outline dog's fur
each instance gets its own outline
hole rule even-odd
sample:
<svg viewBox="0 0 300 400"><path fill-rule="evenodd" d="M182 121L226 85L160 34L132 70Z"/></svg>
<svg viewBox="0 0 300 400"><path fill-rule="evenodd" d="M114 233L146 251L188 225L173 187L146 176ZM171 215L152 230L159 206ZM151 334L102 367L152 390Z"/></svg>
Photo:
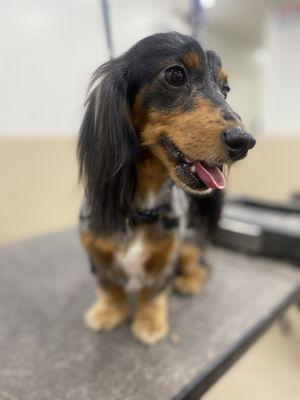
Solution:
<svg viewBox="0 0 300 400"><path fill-rule="evenodd" d="M86 322L94 330L111 330L125 320L129 314L127 291L134 291L138 293L137 307L133 318L132 331L137 338L148 344L152 344L164 338L168 330L167 315L167 289L173 281L178 292L186 294L196 293L200 288L205 276L205 271L199 264L200 250L192 241L186 239L185 228L197 225L206 218L210 231L216 223L220 207L221 191L212 191L198 182L182 168L183 156L189 160L200 160L210 165L229 165L233 162L220 136L227 128L242 127L241 119L224 100L229 89L226 74L222 67L220 59L213 51L204 51L196 40L174 32L153 35L140 41L123 55L106 63L96 70L92 78L85 116L81 127L78 148L81 176L84 180L86 198L81 213L81 238L101 288L99 300L86 314Z"/></svg>

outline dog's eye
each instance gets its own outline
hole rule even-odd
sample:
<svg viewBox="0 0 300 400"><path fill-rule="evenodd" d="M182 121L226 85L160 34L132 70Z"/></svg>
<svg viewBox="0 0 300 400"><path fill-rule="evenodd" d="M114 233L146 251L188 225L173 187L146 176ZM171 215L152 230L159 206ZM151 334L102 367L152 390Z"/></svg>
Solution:
<svg viewBox="0 0 300 400"><path fill-rule="evenodd" d="M180 66L172 66L165 71L165 79L167 82L169 84L173 86L179 86L183 85L186 81L186 76L184 68Z"/></svg>
<svg viewBox="0 0 300 400"><path fill-rule="evenodd" d="M221 88L223 94L226 100L228 92L230 91L230 87L229 87L228 83L226 83L222 86L222 90Z"/></svg>

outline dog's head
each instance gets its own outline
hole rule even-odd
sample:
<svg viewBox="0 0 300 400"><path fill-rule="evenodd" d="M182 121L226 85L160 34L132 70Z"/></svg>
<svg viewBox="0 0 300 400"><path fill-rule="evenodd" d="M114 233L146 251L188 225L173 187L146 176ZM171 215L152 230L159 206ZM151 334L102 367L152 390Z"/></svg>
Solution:
<svg viewBox="0 0 300 400"><path fill-rule="evenodd" d="M103 226L122 225L130 207L135 187L137 162L140 148L147 148L153 156L159 159L175 183L186 191L196 194L201 194L213 189L221 189L225 187L223 167L246 156L248 150L254 146L255 140L245 130L240 118L225 101L229 89L227 78L219 57L213 51L204 51L197 41L187 36L174 32L153 35L140 41L122 56L103 65L94 73L86 112L81 129L78 151L82 172L86 180L86 189L93 213L99 216Z"/></svg>

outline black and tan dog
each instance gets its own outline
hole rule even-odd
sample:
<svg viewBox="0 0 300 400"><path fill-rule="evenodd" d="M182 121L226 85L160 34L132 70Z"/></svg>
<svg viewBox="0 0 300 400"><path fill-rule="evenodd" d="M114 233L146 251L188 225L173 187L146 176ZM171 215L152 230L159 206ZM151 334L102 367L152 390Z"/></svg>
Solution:
<svg viewBox="0 0 300 400"><path fill-rule="evenodd" d="M93 74L86 112L81 128L78 149L81 175L84 179L86 199L81 211L81 240L87 251L100 288L99 299L86 314L87 325L96 331L111 330L128 318L129 312L127 293L133 291L139 294L131 330L137 338L146 343L153 344L165 337L168 331L167 310L167 298L168 288L173 282L178 292L188 294L198 292L204 279L204 270L199 264L199 249L192 241L185 238L185 228L197 215L190 214L196 197L225 188L224 168L246 156L248 150L254 146L255 140L245 130L240 118L225 101L229 89L227 78L219 57L212 51L204 51L197 41L190 37L173 32L153 35L140 41L123 55L103 65Z"/></svg>

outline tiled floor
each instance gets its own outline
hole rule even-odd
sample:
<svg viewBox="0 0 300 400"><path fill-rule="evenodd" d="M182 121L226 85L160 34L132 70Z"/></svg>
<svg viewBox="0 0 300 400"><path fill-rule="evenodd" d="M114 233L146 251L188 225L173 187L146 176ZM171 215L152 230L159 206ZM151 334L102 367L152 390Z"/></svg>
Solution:
<svg viewBox="0 0 300 400"><path fill-rule="evenodd" d="M74 141L67 139L52 139L44 141L30 140L22 141L1 141L0 146L0 196L1 200L0 215L0 243L5 243L71 226L76 223L81 194L77 181L77 171ZM289 330L286 334L277 322L210 391L204 398L208 400L300 400L300 313L295 307L288 312ZM268 175L268 167L272 165L272 175L266 188L261 178L261 196L267 195L268 190L272 192L272 198L284 198L297 187L297 174L290 173L290 185L282 181L280 189L276 183L281 173L285 174L280 163L279 167L270 157L270 153L276 158L276 154L282 149L282 144L276 143L272 151L268 153L268 162L261 169L262 174ZM236 194L241 185L245 194L257 193L257 177L251 173L251 165L246 163L232 173L231 191ZM266 142L256 153L256 165L262 158ZM299 154L299 142L296 146L290 146L291 151ZM298 162L297 158L288 153L292 162ZM290 171L298 171L298 169L290 167Z"/></svg>

